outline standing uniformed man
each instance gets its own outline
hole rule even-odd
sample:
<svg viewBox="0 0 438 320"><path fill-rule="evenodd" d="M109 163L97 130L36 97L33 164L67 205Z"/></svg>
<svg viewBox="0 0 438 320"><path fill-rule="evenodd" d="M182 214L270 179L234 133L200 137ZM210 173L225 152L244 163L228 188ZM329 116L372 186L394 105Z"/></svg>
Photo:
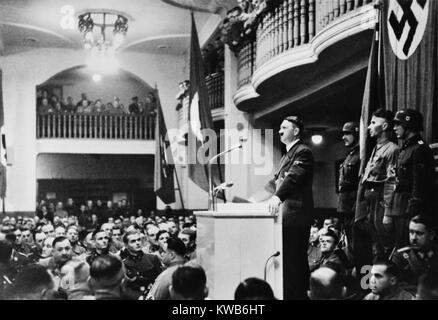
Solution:
<svg viewBox="0 0 438 320"><path fill-rule="evenodd" d="M359 181L359 169L360 165L359 148L359 126L357 122L348 122L343 125L342 132L343 134L342 139L346 147L349 148L349 153L339 168L338 199L337 211L341 220L342 227L346 235L348 247L351 248L352 236L352 228L354 220L354 216L358 185Z"/></svg>
<svg viewBox="0 0 438 320"><path fill-rule="evenodd" d="M391 258L392 262L398 266L402 273L402 280L411 286L412 291L415 291L420 276L430 271L434 271L438 270L438 253L434 242L436 233L433 226L433 221L430 220L430 217L418 215L412 218L409 223L409 236L410 246L398 249Z"/></svg>
<svg viewBox="0 0 438 320"><path fill-rule="evenodd" d="M385 216L384 222L393 230L392 234L394 238L395 245L398 249L409 244L408 228L409 220L414 216L420 214L432 214L432 201L434 185L434 161L432 151L422 138L420 133L423 129L423 117L421 113L415 110L409 109L397 111L394 120L394 130L397 136L402 142L400 152L397 163L396 178L396 183L393 204L393 209L390 216Z"/></svg>
<svg viewBox="0 0 438 320"><path fill-rule="evenodd" d="M371 121L368 127L371 138L375 138L377 143L372 152L360 181L360 193L355 214L354 237L353 241L356 271L360 278L363 265L372 265L373 258L383 259L387 258L392 247L392 244L387 243L387 235L383 225L383 217L386 216L391 209L391 200L393 196L395 181L395 168L399 150L397 145L390 140L392 132L394 115L390 110L378 109L373 113Z"/></svg>

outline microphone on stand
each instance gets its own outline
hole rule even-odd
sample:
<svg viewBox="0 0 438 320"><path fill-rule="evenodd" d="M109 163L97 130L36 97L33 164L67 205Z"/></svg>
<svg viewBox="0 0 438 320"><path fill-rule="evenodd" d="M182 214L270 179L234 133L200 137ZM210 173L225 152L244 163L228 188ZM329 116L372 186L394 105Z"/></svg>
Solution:
<svg viewBox="0 0 438 320"><path fill-rule="evenodd" d="M209 159L208 164L208 170L209 190L209 210L216 211L216 207L214 199L214 196L215 190L213 190L212 178L211 173L211 166L215 160L216 160L220 157L236 149L239 149L243 147L242 143L240 143L216 155ZM222 184L221 185L217 187L217 188L223 185L223 189L224 187L225 189L226 185Z"/></svg>
<svg viewBox="0 0 438 320"><path fill-rule="evenodd" d="M229 188L233 186L235 184L232 182L225 182L221 184L213 189L213 191L215 191L224 190Z"/></svg>
<svg viewBox="0 0 438 320"><path fill-rule="evenodd" d="M277 251L273 253L266 261L264 269L264 281L266 281L267 267L268 263L272 258L280 256L280 251Z"/></svg>

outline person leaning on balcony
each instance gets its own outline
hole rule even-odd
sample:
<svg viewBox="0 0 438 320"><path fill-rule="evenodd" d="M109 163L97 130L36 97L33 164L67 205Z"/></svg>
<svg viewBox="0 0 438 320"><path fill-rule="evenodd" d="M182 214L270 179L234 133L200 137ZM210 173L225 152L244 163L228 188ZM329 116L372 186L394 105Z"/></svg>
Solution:
<svg viewBox="0 0 438 320"><path fill-rule="evenodd" d="M86 101L87 102L87 106L90 102L91 101L88 101L87 97L85 93L81 93L81 98L76 105L78 107L82 105L83 105L83 101Z"/></svg>
<svg viewBox="0 0 438 320"><path fill-rule="evenodd" d="M41 104L42 105L38 106L38 112L41 114L53 113L54 111L53 107L50 105L47 98L42 98L41 100Z"/></svg>
<svg viewBox="0 0 438 320"><path fill-rule="evenodd" d="M81 100L81 104L77 107L76 112L80 114L81 114L85 113L86 107L87 109L89 104L88 100Z"/></svg>
<svg viewBox="0 0 438 320"><path fill-rule="evenodd" d="M65 103L64 104L64 108L65 112L70 113L75 113L77 108L78 107L74 104L73 99L71 96L68 96Z"/></svg>
<svg viewBox="0 0 438 320"><path fill-rule="evenodd" d="M132 97L132 102L128 107L129 114L134 115L139 114L139 111L138 98L139 97L136 96Z"/></svg>

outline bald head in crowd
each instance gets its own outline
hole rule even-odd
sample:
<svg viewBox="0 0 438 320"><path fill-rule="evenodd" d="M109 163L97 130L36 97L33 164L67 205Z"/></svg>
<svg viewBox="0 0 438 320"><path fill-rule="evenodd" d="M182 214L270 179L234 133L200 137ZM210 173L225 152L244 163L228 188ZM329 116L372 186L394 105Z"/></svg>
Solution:
<svg viewBox="0 0 438 320"><path fill-rule="evenodd" d="M309 299L314 300L338 300L343 299L345 295L346 289L343 284L342 276L332 268L322 266L311 274L310 281Z"/></svg>

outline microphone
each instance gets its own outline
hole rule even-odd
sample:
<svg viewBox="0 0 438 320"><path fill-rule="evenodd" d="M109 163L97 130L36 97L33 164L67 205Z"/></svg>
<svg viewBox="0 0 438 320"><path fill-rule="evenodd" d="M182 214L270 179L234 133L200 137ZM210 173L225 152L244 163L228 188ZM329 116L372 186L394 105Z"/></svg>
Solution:
<svg viewBox="0 0 438 320"><path fill-rule="evenodd" d="M215 190L213 190L212 177L211 170L211 166L215 160L224 155L236 149L239 149L243 147L242 143L240 143L210 158L208 162L208 175L209 195L209 209L213 211L216 211L216 206L214 198L214 194Z"/></svg>
<svg viewBox="0 0 438 320"><path fill-rule="evenodd" d="M266 261L264 269L264 281L266 281L267 267L268 263L272 258L280 256L280 251L277 251L273 253Z"/></svg>
<svg viewBox="0 0 438 320"><path fill-rule="evenodd" d="M238 143L240 144L235 145L232 147L216 155L209 159L209 164L213 163L213 161L222 156L236 149L239 149L243 147L242 143Z"/></svg>
<svg viewBox="0 0 438 320"><path fill-rule="evenodd" d="M231 187L235 184L232 182L225 182L221 184L213 189L213 191L217 191L226 189Z"/></svg>

